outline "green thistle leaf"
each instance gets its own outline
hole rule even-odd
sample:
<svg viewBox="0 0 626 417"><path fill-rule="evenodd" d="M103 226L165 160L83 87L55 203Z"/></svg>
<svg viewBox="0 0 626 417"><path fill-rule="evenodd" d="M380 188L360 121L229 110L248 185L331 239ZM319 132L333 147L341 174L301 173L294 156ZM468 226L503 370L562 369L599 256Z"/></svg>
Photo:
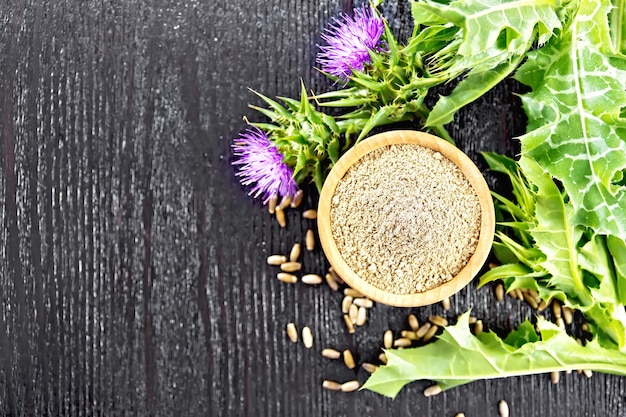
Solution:
<svg viewBox="0 0 626 417"><path fill-rule="evenodd" d="M398 350L385 350L389 364L378 368L364 384L363 388L394 398L404 385L417 380L430 380L436 382L443 390L479 379L488 379L580 369L590 369L622 375L626 375L626 355L617 350L604 348L592 341L583 346L579 344L563 330L542 319L537 320L538 334L531 323L525 322L503 340L492 332L473 335L469 327L469 312L463 314L455 325L446 327L443 334L434 342L421 347Z"/></svg>
<svg viewBox="0 0 626 417"><path fill-rule="evenodd" d="M583 282L582 272L576 258L576 248L582 237L582 229L571 225L572 207L565 203L560 192L550 176L545 174L535 161L522 157L520 165L531 182L537 186L535 215L537 224L530 231L537 245L546 256L541 265L551 274L550 285L571 294L577 294L583 305L592 303L588 290Z"/></svg>
<svg viewBox="0 0 626 417"><path fill-rule="evenodd" d="M513 72L524 58L528 50L537 43L541 45L548 41L562 25L557 12L560 5L557 0L523 0L455 1L445 4L429 0L415 1L412 9L416 25L426 25L430 27L424 31L424 36L434 46L442 45L428 60L428 73L451 80L466 73L466 78L460 82L448 97L441 97L427 119L426 126L440 126L451 122L455 113L462 107L478 99L499 82Z"/></svg>
<svg viewBox="0 0 626 417"><path fill-rule="evenodd" d="M505 49L512 55L522 55L528 49L528 45L536 40L540 45L545 43L561 25L557 12L560 2L556 0L523 0L453 1L448 5L428 0L422 0L413 4L413 14L418 25L425 21L431 24L451 23L462 29L463 42L458 49L458 54L465 57L480 56L485 50ZM499 43L501 34L505 34L505 45Z"/></svg>
<svg viewBox="0 0 626 417"><path fill-rule="evenodd" d="M523 55L518 55L513 57L508 61L501 64L489 71L471 74L461 81L449 96L442 96L433 108L425 124L426 126L443 125L452 122L454 116L461 108L482 96L490 90L514 71L522 61Z"/></svg>
<svg viewBox="0 0 626 417"><path fill-rule="evenodd" d="M572 223L593 228L599 234L613 235L626 240L626 186L617 182L626 167L626 120L621 112L626 102L626 73L611 62L620 61L624 62L624 58L611 56L607 18L611 5L609 0L581 2L578 12L560 36L542 48L529 54L529 59L519 70L515 78L532 88L532 92L522 96L524 107L533 123L528 126L529 133L521 137L523 155L536 160L542 168L561 181L574 207Z"/></svg>

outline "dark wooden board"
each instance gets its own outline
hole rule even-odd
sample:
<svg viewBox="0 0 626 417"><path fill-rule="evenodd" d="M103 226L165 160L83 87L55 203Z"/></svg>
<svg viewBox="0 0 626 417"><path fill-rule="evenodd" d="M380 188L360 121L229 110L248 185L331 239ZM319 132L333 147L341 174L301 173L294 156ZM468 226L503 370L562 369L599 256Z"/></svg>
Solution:
<svg viewBox="0 0 626 417"><path fill-rule="evenodd" d="M297 96L301 78L317 92L332 87L313 67L320 31L332 16L353 6L350 1L130 0L14 0L0 4L0 142L2 146L0 204L0 415L99 416L138 415L179 416L452 416L462 411L468 416L497 416L497 401L507 399L515 416L624 416L624 378L595 374L590 380L574 373L553 386L546 375L478 382L426 399L421 393L426 383L411 384L393 401L369 392L339 393L322 390L322 379L367 378L319 355L321 347L354 348L360 361L376 359L385 329L404 329L409 311L424 319L431 313L443 313L440 305L410 310L376 305L366 326L348 336L340 315L341 296L327 288L282 285L264 259L270 254L287 251L313 224L301 219L299 209L288 212L288 229L280 229L259 203L247 198L230 165L230 140L246 126L242 118L260 119L246 104L259 103L248 87L271 96ZM510 80L460 113L450 129L459 146L480 164L480 150L515 153L514 136L524 132L524 118ZM502 332L534 312L515 300L497 304L489 288L477 290L475 282L453 298L449 319L470 308L491 328ZM316 343L312 350L288 342L283 329L288 321L312 327ZM390 24L402 37L410 30L409 1L384 6ZM321 273L327 266L320 249L303 255L306 270ZM308 193L304 208L315 207L315 193Z"/></svg>

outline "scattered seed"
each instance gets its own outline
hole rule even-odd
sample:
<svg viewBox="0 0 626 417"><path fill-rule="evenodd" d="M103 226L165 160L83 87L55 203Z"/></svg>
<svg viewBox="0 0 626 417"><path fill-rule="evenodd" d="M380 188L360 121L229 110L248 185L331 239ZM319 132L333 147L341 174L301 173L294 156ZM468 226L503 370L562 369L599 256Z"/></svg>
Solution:
<svg viewBox="0 0 626 417"><path fill-rule="evenodd" d="M572 373L572 371L573 370L569 369L564 372L568 375Z"/></svg>
<svg viewBox="0 0 626 417"><path fill-rule="evenodd" d="M570 307L564 306L562 308L562 316L564 320L567 325L571 324L573 320L573 311Z"/></svg>
<svg viewBox="0 0 626 417"><path fill-rule="evenodd" d="M384 364L386 365L388 361L387 358L386 354L383 351L378 357L379 361Z"/></svg>
<svg viewBox="0 0 626 417"><path fill-rule="evenodd" d="M475 324L474 331L475 334L477 335L483 332L484 328L482 320L477 320Z"/></svg>
<svg viewBox="0 0 626 417"><path fill-rule="evenodd" d="M357 315L356 324L358 326L363 326L365 323L367 319L367 309L364 307L358 307L358 311Z"/></svg>
<svg viewBox="0 0 626 417"><path fill-rule="evenodd" d="M341 278L336 272L332 266L330 266L328 271L333 277L338 284L343 284L343 280Z"/></svg>
<svg viewBox="0 0 626 417"><path fill-rule="evenodd" d="M447 311L448 310L449 310L451 305L449 297L446 297L441 301L443 309Z"/></svg>
<svg viewBox="0 0 626 417"><path fill-rule="evenodd" d="M306 284L311 285L318 285L322 283L323 281L322 277L318 275L314 274L306 274L302 276L301 281Z"/></svg>
<svg viewBox="0 0 626 417"><path fill-rule="evenodd" d="M295 272L300 270L302 266L300 262L285 262L280 265L280 269L285 272Z"/></svg>
<svg viewBox="0 0 626 417"><path fill-rule="evenodd" d="M418 340L417 333L413 331L406 330L402 330L404 331L401 331L401 337L410 339L411 340Z"/></svg>
<svg viewBox="0 0 626 417"><path fill-rule="evenodd" d="M302 217L305 219L308 219L313 220L317 218L317 211L314 209L308 209L310 210L306 210L302 213Z"/></svg>
<svg viewBox="0 0 626 417"><path fill-rule="evenodd" d="M468 320L469 325L470 324L474 324L478 321L477 317L473 316L470 316Z"/></svg>
<svg viewBox="0 0 626 417"><path fill-rule="evenodd" d="M448 325L448 321L444 318L440 316L434 315L432 315L428 317L428 319L431 323L439 326L444 327Z"/></svg>
<svg viewBox="0 0 626 417"><path fill-rule="evenodd" d="M591 378L592 376L592 371L590 370L582 370L582 372L586 377L587 378Z"/></svg>
<svg viewBox="0 0 626 417"><path fill-rule="evenodd" d="M527 304L529 304L533 309L537 309L538 308L538 304L534 297L528 292L524 292L523 295L523 297Z"/></svg>
<svg viewBox="0 0 626 417"><path fill-rule="evenodd" d="M361 365L364 370L369 373L374 373L378 368L378 366L374 364L366 362L365 362Z"/></svg>
<svg viewBox="0 0 626 417"><path fill-rule="evenodd" d="M331 348L324 348L321 353L323 357L330 359L339 359L341 356L341 352Z"/></svg>
<svg viewBox="0 0 626 417"><path fill-rule="evenodd" d="M325 275L325 279L329 287L334 291L338 291L339 286L338 284L330 273L328 273Z"/></svg>
<svg viewBox="0 0 626 417"><path fill-rule="evenodd" d="M268 210L270 214L275 214L275 210L278 202L278 196L274 196L270 198L268 206Z"/></svg>
<svg viewBox="0 0 626 417"><path fill-rule="evenodd" d="M278 266L286 262L287 262L287 257L283 255L269 255L267 259L267 264L270 265L274 266Z"/></svg>
<svg viewBox="0 0 626 417"><path fill-rule="evenodd" d="M563 318L561 317L557 317L556 321L556 325L560 328L563 329L565 328L565 324Z"/></svg>
<svg viewBox="0 0 626 417"><path fill-rule="evenodd" d="M422 340L425 342L427 342L435 335L438 330L438 326L437 325L433 325L424 336Z"/></svg>
<svg viewBox="0 0 626 417"><path fill-rule="evenodd" d="M349 369L354 369L356 366L354 358L352 352L348 349L347 349L343 351L343 358L345 366Z"/></svg>
<svg viewBox="0 0 626 417"><path fill-rule="evenodd" d="M345 314L349 313L350 307L351 306L353 301L353 297L351 296L345 296L342 301L342 313Z"/></svg>
<svg viewBox="0 0 626 417"><path fill-rule="evenodd" d="M498 406L500 417L509 417L510 413L509 407L507 402L505 400L501 400L498 404Z"/></svg>
<svg viewBox="0 0 626 417"><path fill-rule="evenodd" d="M303 192L302 190L298 190L294 196L291 202L290 206L293 208L298 208L301 203L303 199Z"/></svg>
<svg viewBox="0 0 626 417"><path fill-rule="evenodd" d="M527 291L529 295L535 299L535 300L539 300L540 299L538 291L537 291L533 289L528 289Z"/></svg>
<svg viewBox="0 0 626 417"><path fill-rule="evenodd" d="M556 384L559 382L560 378L560 372L556 371L552 371L550 374L551 383Z"/></svg>
<svg viewBox="0 0 626 417"><path fill-rule="evenodd" d="M356 380L354 380L343 383L340 388L342 392L351 392L356 390L360 387L360 383Z"/></svg>
<svg viewBox="0 0 626 417"><path fill-rule="evenodd" d="M294 243L290 252L289 259L290 262L297 262L299 257L300 257L301 251L301 244L299 243Z"/></svg>
<svg viewBox="0 0 626 417"><path fill-rule="evenodd" d="M524 299L522 291L520 288L517 288L514 290L516 294L516 298L520 300L522 300Z"/></svg>
<svg viewBox="0 0 626 417"><path fill-rule="evenodd" d="M341 384L335 381L329 380L324 380L322 384L323 388L336 391L340 391L341 389Z"/></svg>
<svg viewBox="0 0 626 417"><path fill-rule="evenodd" d="M356 305L352 304L351 304L349 309L348 314L353 324L356 324L358 313L358 309L359 309Z"/></svg>
<svg viewBox="0 0 626 417"><path fill-rule="evenodd" d="M590 332L590 328L588 323L583 323L581 326L581 330L586 332Z"/></svg>
<svg viewBox="0 0 626 417"><path fill-rule="evenodd" d="M290 284L296 284L298 280L297 276L294 275L289 273L282 272L277 274L277 278L282 282Z"/></svg>
<svg viewBox="0 0 626 417"><path fill-rule="evenodd" d="M355 298L353 301L354 304L360 307L368 308L372 308L373 306L373 301L367 298Z"/></svg>
<svg viewBox="0 0 626 417"><path fill-rule="evenodd" d="M465 414L463 413L458 413L454 416L457 417L465 417Z"/></svg>
<svg viewBox="0 0 626 417"><path fill-rule="evenodd" d="M302 329L302 336L303 342L306 348L311 348L313 345L313 336L311 330L308 326L307 326Z"/></svg>
<svg viewBox="0 0 626 417"><path fill-rule="evenodd" d="M286 331L289 338L293 343L297 343L298 339L298 333L296 327L294 323L288 323L286 327Z"/></svg>
<svg viewBox="0 0 626 417"><path fill-rule="evenodd" d="M306 233L305 240L305 245L307 250L310 251L314 250L315 246L315 238L314 233L312 229L308 229Z"/></svg>
<svg viewBox="0 0 626 417"><path fill-rule="evenodd" d="M292 200L292 196L284 196L281 200L277 208L283 210L289 206Z"/></svg>
<svg viewBox="0 0 626 417"><path fill-rule="evenodd" d="M488 268L491 269L495 268L499 265L498 264L493 262L489 262L488 264Z"/></svg>
<svg viewBox="0 0 626 417"><path fill-rule="evenodd" d="M383 337L383 344L386 349L390 349L393 345L393 332L390 330L386 330Z"/></svg>
<svg viewBox="0 0 626 417"><path fill-rule="evenodd" d="M500 283L498 283L495 288L495 296L497 301L500 302L503 300L504 296L504 286Z"/></svg>
<svg viewBox="0 0 626 417"><path fill-rule="evenodd" d="M424 396L427 397L434 396L439 394L442 392L442 388L438 385L436 384L426 388L423 392Z"/></svg>
<svg viewBox="0 0 626 417"><path fill-rule="evenodd" d="M411 329L412 330L415 332L419 329L419 322L417 318L414 314L410 314L408 317L408 322Z"/></svg>
<svg viewBox="0 0 626 417"><path fill-rule="evenodd" d="M275 216L277 221L282 228L285 228L286 226L286 217L283 209L281 209L278 207L276 207L275 212Z"/></svg>
<svg viewBox="0 0 626 417"><path fill-rule="evenodd" d="M344 295L347 296L351 296L354 298L363 298L364 296L359 292L358 291L351 288L345 288L344 291Z"/></svg>
<svg viewBox="0 0 626 417"><path fill-rule="evenodd" d="M560 318L562 315L562 310L561 305L555 298L552 303L552 307L553 313L556 318Z"/></svg>
<svg viewBox="0 0 626 417"><path fill-rule="evenodd" d="M423 338L426 333L428 332L432 325L428 321L421 326L419 328L416 332L416 335L418 339L419 339Z"/></svg>
<svg viewBox="0 0 626 417"><path fill-rule="evenodd" d="M345 323L349 334L353 334L355 331L355 329L353 324L350 318L347 314L344 314L343 317L344 317L344 321Z"/></svg>
<svg viewBox="0 0 626 417"><path fill-rule="evenodd" d="M546 301L542 299L539 303L537 309L540 312L544 311L548 306L548 305Z"/></svg>
<svg viewBox="0 0 626 417"><path fill-rule="evenodd" d="M412 345L412 340L407 338L398 338L393 341L393 347L408 347Z"/></svg>

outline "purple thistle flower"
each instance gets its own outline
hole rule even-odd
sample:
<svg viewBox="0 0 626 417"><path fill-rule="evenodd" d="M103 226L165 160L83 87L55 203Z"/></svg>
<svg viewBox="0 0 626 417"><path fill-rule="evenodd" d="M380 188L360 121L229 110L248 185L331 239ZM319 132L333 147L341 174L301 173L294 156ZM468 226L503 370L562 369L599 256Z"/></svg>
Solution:
<svg viewBox="0 0 626 417"><path fill-rule="evenodd" d="M327 42L328 46L318 46L321 51L318 55L317 61L323 71L346 81L353 71L363 71L365 64L371 63L370 52L376 49L384 32L384 26L382 18L371 8L364 7L354 9L354 17L344 14L339 15L342 19L333 18L335 24L330 24L321 37Z"/></svg>
<svg viewBox="0 0 626 417"><path fill-rule="evenodd" d="M293 170L283 162L283 157L265 133L256 127L247 130L234 140L232 147L235 155L239 158L231 164L240 166L236 175L242 178L240 180L243 186L254 184L249 194L257 198L261 196L265 205L274 196L292 196L298 191L298 187L293 178Z"/></svg>

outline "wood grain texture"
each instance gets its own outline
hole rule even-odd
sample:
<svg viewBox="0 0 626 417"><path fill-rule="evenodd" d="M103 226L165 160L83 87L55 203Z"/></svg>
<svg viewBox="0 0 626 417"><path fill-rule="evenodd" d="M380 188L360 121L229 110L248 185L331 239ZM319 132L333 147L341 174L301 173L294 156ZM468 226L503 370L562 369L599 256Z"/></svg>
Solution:
<svg viewBox="0 0 626 417"><path fill-rule="evenodd" d="M406 314L413 312L422 320L434 312L452 318L471 307L488 327L502 332L534 312L516 301L495 302L489 288L478 290L473 282L453 298L451 311L443 312L440 305L416 309L375 306L366 325L353 335L346 334L340 311L341 295L327 289L280 283L264 259L272 253L287 253L315 222L301 218L301 210L315 207L316 195L310 191L300 209L287 211L288 228L282 230L259 203L251 201L237 182L230 164L230 139L246 126L241 116L258 119L247 103L260 104L248 87L270 96L298 94L300 76L314 91L332 87L313 68L321 28L338 12L351 10L352 1L273 0L269 1L131 0L17 0L0 4L0 93L0 223L0 416L196 416L451 416L462 410L468 416L496 415L498 400L507 399L515 416L624 416L624 378L596 374L590 380L575 374L562 377L555 387L545 375L473 383L431 398L422 397L423 382L410 385L394 402L369 392L339 393L322 390L322 379L366 379L364 370L352 371L318 354L322 347L353 350L358 362L376 360L385 330L407 328ZM478 152L485 150L515 153L515 137L525 128L514 82L506 82L460 113L449 129L461 148L483 168ZM409 1L400 1L384 6L390 25L402 36L410 32ZM316 345L310 350L288 340L283 329L289 321L311 327ZM319 248L301 256L307 272L323 273L328 266ZM501 179L489 177L495 187Z"/></svg>

